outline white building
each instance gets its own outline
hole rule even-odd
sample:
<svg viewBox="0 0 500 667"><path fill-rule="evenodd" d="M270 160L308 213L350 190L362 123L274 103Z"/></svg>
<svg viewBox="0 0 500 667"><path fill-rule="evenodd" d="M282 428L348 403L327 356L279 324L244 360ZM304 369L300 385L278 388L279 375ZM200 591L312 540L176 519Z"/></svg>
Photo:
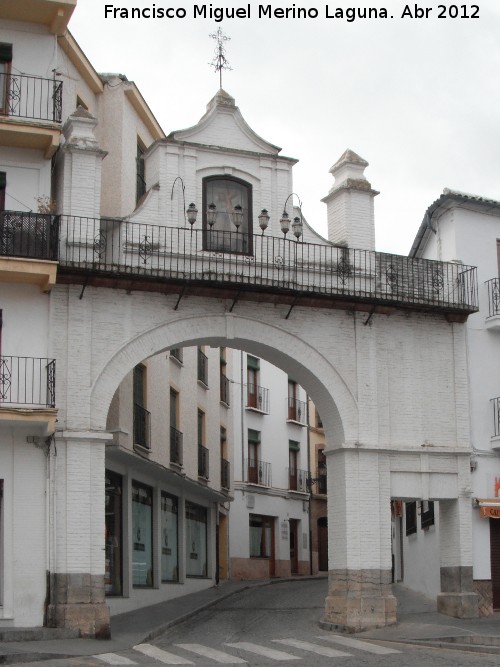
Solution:
<svg viewBox="0 0 500 667"><path fill-rule="evenodd" d="M500 384L500 292L499 287L500 265L500 202L456 191L445 189L440 197L428 208L411 250L410 256L457 262L477 266L479 291L479 312L470 316L467 322L467 369L470 391L470 405L464 405L464 411L470 409L473 456L471 460L471 496L473 563L473 587L480 597L480 612L487 615L500 608L500 482ZM420 531L420 563L426 563L425 567L414 567L412 576L419 579L421 587L431 569L426 562L436 562L438 554L435 538ZM434 578L432 582L427 581L428 588L434 592L440 585ZM423 549L425 541L432 543Z"/></svg>
<svg viewBox="0 0 500 667"><path fill-rule="evenodd" d="M1 497L0 625L73 627L84 636L109 636L109 605L114 613L172 596L176 576L184 591L212 585L226 550L215 542L227 539L228 461L231 432L243 431L234 473L245 547L234 553L234 566L270 565L265 542L274 521L276 573L307 569L307 498L297 471L306 469L307 446L297 407L310 394L323 418L328 474L329 589L324 619L352 630L396 622L396 605L391 588L390 500L440 501L440 609L457 617L477 614L477 597L471 590L470 446L464 322L475 309L473 269L374 252L374 191L363 173L368 163L349 150L331 168L335 181L326 199L330 241L282 213L292 203L294 159L282 156L279 148L258 136L245 122L233 98L220 89L196 126L165 135L133 83L118 75L98 76L66 28L76 0L18 0L0 3L1 114L0 119L0 189L6 210L0 217L0 270L3 329L0 420ZM227 398L220 347L245 351L239 372L248 393L240 392L239 414L231 419ZM186 394L172 349L190 348L182 372L192 376ZM248 394L249 384L271 389L270 415L263 415L258 393ZM172 392L180 394L177 410L157 420ZM208 382L199 376L200 351L208 359ZM282 369L286 382L268 377L269 363ZM261 484L265 471L260 462L271 463L272 487ZM248 370L263 370L258 382L248 380ZM185 436L182 462L179 458L179 432ZM177 560L171 545L177 531Z"/></svg>
<svg viewBox="0 0 500 667"><path fill-rule="evenodd" d="M270 363L247 353L235 353L233 381L236 385L234 409L234 500L231 505L230 518L230 549L231 579L259 579L310 573L309 526L309 480L306 396L304 390L291 378Z"/></svg>

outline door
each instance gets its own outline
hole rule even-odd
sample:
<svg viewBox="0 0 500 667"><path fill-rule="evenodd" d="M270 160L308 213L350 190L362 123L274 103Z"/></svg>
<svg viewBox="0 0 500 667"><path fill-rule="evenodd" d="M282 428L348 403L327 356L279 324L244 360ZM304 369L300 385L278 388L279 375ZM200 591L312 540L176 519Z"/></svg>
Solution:
<svg viewBox="0 0 500 667"><path fill-rule="evenodd" d="M254 442L248 442L248 483L259 484L259 447L258 443Z"/></svg>
<svg viewBox="0 0 500 667"><path fill-rule="evenodd" d="M293 519L289 519L290 531L290 554L291 574L298 574L298 521Z"/></svg>
<svg viewBox="0 0 500 667"><path fill-rule="evenodd" d="M328 528L327 517L322 517L318 519L318 567L319 571L328 571Z"/></svg>
<svg viewBox="0 0 500 667"><path fill-rule="evenodd" d="M492 587L493 607L494 610L500 610L500 519L495 519L489 518L490 528L490 547L491 569L491 579Z"/></svg>

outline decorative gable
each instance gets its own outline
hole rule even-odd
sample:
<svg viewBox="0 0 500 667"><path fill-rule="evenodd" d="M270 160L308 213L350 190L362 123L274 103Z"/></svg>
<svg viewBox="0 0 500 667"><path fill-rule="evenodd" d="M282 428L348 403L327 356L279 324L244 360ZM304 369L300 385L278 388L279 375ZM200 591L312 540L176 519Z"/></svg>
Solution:
<svg viewBox="0 0 500 667"><path fill-rule="evenodd" d="M169 140L222 147L242 151L247 151L272 155L280 154L281 148L269 143L256 134L245 121L234 100L226 91L221 88L208 104L206 113L194 127L172 132L168 137Z"/></svg>

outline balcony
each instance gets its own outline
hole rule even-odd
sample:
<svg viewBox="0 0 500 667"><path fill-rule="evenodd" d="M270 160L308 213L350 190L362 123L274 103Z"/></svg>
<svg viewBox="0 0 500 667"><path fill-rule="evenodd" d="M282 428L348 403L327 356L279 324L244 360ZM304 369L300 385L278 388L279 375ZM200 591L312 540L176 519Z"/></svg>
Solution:
<svg viewBox="0 0 500 667"><path fill-rule="evenodd" d="M307 484L309 476L308 471L304 470L288 468L288 472L289 486L289 490L296 491L304 493L308 492Z"/></svg>
<svg viewBox="0 0 500 667"><path fill-rule="evenodd" d="M170 462L176 465L181 466L183 465L183 433L179 431L173 427L170 427Z"/></svg>
<svg viewBox="0 0 500 667"><path fill-rule="evenodd" d="M209 450L205 446L199 445L198 448L198 476L204 479L209 479Z"/></svg>
<svg viewBox="0 0 500 667"><path fill-rule="evenodd" d="M230 406L230 380L226 376L221 373L220 378L220 401L224 403L226 406Z"/></svg>
<svg viewBox="0 0 500 667"><path fill-rule="evenodd" d="M495 451L500 451L500 397L497 397L490 400L493 410L493 433L491 437L492 447Z"/></svg>
<svg viewBox="0 0 500 667"><path fill-rule="evenodd" d="M151 450L150 435L150 427L151 413L142 406L134 402L133 421L133 432L134 446L138 446L149 451Z"/></svg>
<svg viewBox="0 0 500 667"><path fill-rule="evenodd" d="M486 328L492 330L500 332L500 278L494 278L485 282L487 288L488 300L488 315L486 319Z"/></svg>
<svg viewBox="0 0 500 667"><path fill-rule="evenodd" d="M307 421L307 416L306 403L297 399L292 397L288 397L287 402L287 421L292 421L301 425L306 425Z"/></svg>
<svg viewBox="0 0 500 667"><path fill-rule="evenodd" d="M269 389L251 383L247 385L247 403L246 408L250 408L265 413L269 413Z"/></svg>
<svg viewBox="0 0 500 667"><path fill-rule="evenodd" d="M225 459L221 459L221 488L228 490L230 489L230 462Z"/></svg>
<svg viewBox="0 0 500 667"><path fill-rule="evenodd" d="M19 282L35 284L39 285L42 291L48 291L55 284L57 267L56 263L58 247L58 222L56 217L51 215L32 213L20 213L0 211L0 281L7 282Z"/></svg>
<svg viewBox="0 0 500 667"><path fill-rule="evenodd" d="M469 266L341 247L329 244L321 245L262 235L253 235L253 255L204 250L203 238L208 233L197 229L173 228L115 220L59 216L59 270L65 274L61 282L81 283L118 287L134 278L138 289L155 291L162 282L162 288L179 294L179 299L188 294L199 295L201 286L208 296L275 302L278 292L282 305L290 305L286 317L295 305L349 309L390 314L398 309L443 313L449 321L465 321L468 315L478 310L476 269ZM219 235L235 233L231 232L213 232Z"/></svg>
<svg viewBox="0 0 500 667"><path fill-rule="evenodd" d="M54 433L56 416L55 403L55 359L12 356L0 356L0 421L27 421L41 425L43 434Z"/></svg>
<svg viewBox="0 0 500 667"><path fill-rule="evenodd" d="M244 481L248 483L255 484L266 487L271 487L272 482L271 471L271 464L259 460L247 459L244 464L245 470L245 477Z"/></svg>
<svg viewBox="0 0 500 667"><path fill-rule="evenodd" d="M63 85L62 81L34 76L6 73L0 73L0 138L2 145L43 150L46 158L50 158L55 152L59 144L62 116L62 93Z"/></svg>
<svg viewBox="0 0 500 667"><path fill-rule="evenodd" d="M315 479L316 487L316 494L322 494L327 495L327 473L326 466L322 467L317 469L316 474L316 481Z"/></svg>

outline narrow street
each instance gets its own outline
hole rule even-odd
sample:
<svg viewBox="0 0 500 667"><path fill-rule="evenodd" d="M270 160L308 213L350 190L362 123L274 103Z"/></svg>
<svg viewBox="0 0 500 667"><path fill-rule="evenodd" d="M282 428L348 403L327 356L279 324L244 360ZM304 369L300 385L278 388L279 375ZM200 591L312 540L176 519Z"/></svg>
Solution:
<svg viewBox="0 0 500 667"><path fill-rule="evenodd" d="M254 667L280 664L310 667L334 666L351 667L362 665L452 667L478 665L486 667L500 664L498 655L441 648L432 648L403 643L366 639L361 635L341 635L320 629L318 622L321 617L327 582L323 579L282 583L255 588L234 595L168 631L156 639L116 653L106 653L104 641L102 653L88 657L44 661L45 667L101 667L105 665L194 665L198 667L209 667L219 664L233 665L246 664Z"/></svg>

